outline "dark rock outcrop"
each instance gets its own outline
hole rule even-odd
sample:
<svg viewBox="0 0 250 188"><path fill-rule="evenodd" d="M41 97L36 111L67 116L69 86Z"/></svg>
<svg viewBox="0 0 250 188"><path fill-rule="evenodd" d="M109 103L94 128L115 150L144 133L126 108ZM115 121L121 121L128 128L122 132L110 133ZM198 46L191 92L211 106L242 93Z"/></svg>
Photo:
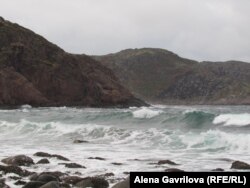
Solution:
<svg viewBox="0 0 250 188"><path fill-rule="evenodd" d="M249 170L250 168L250 164L240 161L234 161L232 164L231 169L236 169Z"/></svg>
<svg viewBox="0 0 250 188"><path fill-rule="evenodd" d="M76 184L76 187L83 188L91 187L94 188L108 188L109 186L109 185L108 181L102 178L96 177L88 177L86 178L85 178Z"/></svg>
<svg viewBox="0 0 250 188"><path fill-rule="evenodd" d="M178 164L170 160L160 160L160 162L159 160L157 164L160 165L166 164L173 165L178 165Z"/></svg>
<svg viewBox="0 0 250 188"><path fill-rule="evenodd" d="M124 50L118 53L101 56L94 56L94 58L112 70L120 80L122 84L128 88L134 95L146 101L153 103L178 104L246 104L250 104L250 64L248 63L234 61L222 62L199 62L183 58L169 51L161 49L144 48L142 49L132 49Z"/></svg>
<svg viewBox="0 0 250 188"><path fill-rule="evenodd" d="M166 172L184 172L186 171L176 168L169 168L164 171Z"/></svg>
<svg viewBox="0 0 250 188"><path fill-rule="evenodd" d="M90 143L88 141L84 140L74 140L73 143L77 143L75 144L82 143Z"/></svg>
<svg viewBox="0 0 250 188"><path fill-rule="evenodd" d="M130 188L130 177L126 178L125 180L118 183L113 186L112 188Z"/></svg>
<svg viewBox="0 0 250 188"><path fill-rule="evenodd" d="M51 154L44 152L38 152L34 154L34 156L43 157L48 157L49 158L54 157L58 159L58 160L69 161L71 161L69 159L63 156L56 154Z"/></svg>
<svg viewBox="0 0 250 188"><path fill-rule="evenodd" d="M88 159L103 160L107 160L105 158L99 157L89 157Z"/></svg>
<svg viewBox="0 0 250 188"><path fill-rule="evenodd" d="M47 183L40 187L41 188L60 188L59 183L56 181L52 181L48 183Z"/></svg>
<svg viewBox="0 0 250 188"><path fill-rule="evenodd" d="M29 182L22 187L23 188L39 188L44 185L44 182L35 181L31 181Z"/></svg>
<svg viewBox="0 0 250 188"><path fill-rule="evenodd" d="M33 159L27 156L23 155L16 155L18 156L14 156L3 159L1 161L6 164L16 166L29 166L34 164L34 163Z"/></svg>
<svg viewBox="0 0 250 188"><path fill-rule="evenodd" d="M0 171L1 171L6 174L8 173L12 173L16 174L20 176L28 176L32 174L32 173L26 170L24 170L21 168L17 166L6 166L0 165Z"/></svg>
<svg viewBox="0 0 250 188"><path fill-rule="evenodd" d="M40 160L35 164L49 164L51 162L46 158L44 158Z"/></svg>
<svg viewBox="0 0 250 188"><path fill-rule="evenodd" d="M70 168L86 168L86 167L76 163L60 163L58 164L65 165L65 167Z"/></svg>
<svg viewBox="0 0 250 188"><path fill-rule="evenodd" d="M31 31L16 24L0 19L0 106L16 106L25 104L29 104L33 106L84 106L107 107L115 107L139 106L146 104L135 97L118 82L112 71L90 57L85 55L75 55L67 53L57 46L47 41L47 40Z"/></svg>

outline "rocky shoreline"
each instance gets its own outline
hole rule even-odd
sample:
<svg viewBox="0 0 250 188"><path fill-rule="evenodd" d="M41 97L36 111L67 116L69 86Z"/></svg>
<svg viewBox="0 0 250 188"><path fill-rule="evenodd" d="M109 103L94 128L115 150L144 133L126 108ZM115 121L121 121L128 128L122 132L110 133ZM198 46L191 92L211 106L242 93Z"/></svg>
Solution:
<svg viewBox="0 0 250 188"><path fill-rule="evenodd" d="M69 169L81 169L86 168L84 165L76 163L65 157L61 155L55 154L51 154L44 152L37 152L32 156L36 157L37 162L31 157L24 155L20 155L12 156L2 159L1 160L2 164L0 166L0 188L12 188L9 184L9 182L14 182L13 184L19 187L26 188L83 188L89 187L98 188L106 188L110 187L115 188L129 188L129 172L124 172L124 179L118 179L114 178L115 174L111 172L94 176L89 176L80 172L74 172L74 174L70 173ZM31 166L34 169L38 168L37 165L44 165L49 164L51 159L54 159L58 161L57 165L63 166L63 171L54 171L51 168L46 171L40 172L35 172L31 170ZM170 160L160 160L153 163L149 163L149 165L157 165L155 166L167 165L168 167L164 172L184 172L184 170L175 167L180 165ZM231 170L250 170L250 164L240 161L233 161L231 165ZM105 161L105 158L97 157L90 157L89 160L98 160ZM210 170L212 171L220 172L224 171L224 169L218 168ZM123 165L122 163L113 163L118 166Z"/></svg>

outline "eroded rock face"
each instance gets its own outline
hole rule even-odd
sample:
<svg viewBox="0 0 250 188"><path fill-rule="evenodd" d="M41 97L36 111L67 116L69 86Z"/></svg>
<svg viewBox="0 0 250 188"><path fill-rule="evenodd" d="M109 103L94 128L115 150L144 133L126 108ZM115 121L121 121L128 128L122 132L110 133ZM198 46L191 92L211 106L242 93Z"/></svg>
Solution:
<svg viewBox="0 0 250 188"><path fill-rule="evenodd" d="M102 107L119 106L123 107L128 106L140 106L146 104L137 99L126 89L118 82L112 71L86 55L73 55L65 52L57 46L49 42L42 37L25 28L4 20L0 20L0 31L0 105L17 106L15 105L29 104L33 106L56 106L60 105L67 106L95 106Z"/></svg>

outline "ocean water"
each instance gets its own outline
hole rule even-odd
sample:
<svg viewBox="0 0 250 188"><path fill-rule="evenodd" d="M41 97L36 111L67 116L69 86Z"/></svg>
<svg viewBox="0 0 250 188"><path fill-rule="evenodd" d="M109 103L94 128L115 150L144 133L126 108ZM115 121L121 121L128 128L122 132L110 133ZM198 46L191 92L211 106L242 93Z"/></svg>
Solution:
<svg viewBox="0 0 250 188"><path fill-rule="evenodd" d="M67 169L62 165L57 164L63 161L52 158L50 164L45 164L35 165L25 168L31 171L37 172L50 171L59 171L66 172L73 176L76 172L81 172L83 177L88 176L94 176L112 172L116 176L108 178L111 184L127 176L125 173L131 171L162 171L168 168L176 167L187 171L209 171L216 168L222 168L229 171L233 160L241 160L250 163L250 106L157 106L136 108L120 109L112 108L108 109L90 108L70 108L66 107L42 108L33 108L27 105L16 109L8 110L4 109L0 110L0 160L6 157L20 154L24 154L32 157L36 163L41 158L32 156L36 152L41 151L53 154L59 154L68 158L73 162L84 165L87 169ZM152 164L164 159L169 159L181 165L176 166ZM4 175L7 179L7 184L14 188L19 186L13 185L14 181L7 177L15 175L13 174ZM74 139L86 140L90 143L73 144ZM105 161L87 159L90 157L102 157L106 159ZM112 164L114 162L123 164L119 166Z"/></svg>

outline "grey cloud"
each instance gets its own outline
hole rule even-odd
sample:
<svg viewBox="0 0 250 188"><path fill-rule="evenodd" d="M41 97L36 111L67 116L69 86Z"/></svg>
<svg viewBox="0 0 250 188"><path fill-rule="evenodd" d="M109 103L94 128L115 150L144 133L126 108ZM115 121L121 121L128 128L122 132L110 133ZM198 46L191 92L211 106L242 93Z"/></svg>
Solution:
<svg viewBox="0 0 250 188"><path fill-rule="evenodd" d="M250 0L140 0L34 0L1 0L0 14L5 18L29 28L40 34L69 52L75 53L98 54L104 54L118 51L127 48L154 47L165 48L185 57L200 60L226 60L233 59L242 60L250 62L250 13L248 9L250 6Z"/></svg>

